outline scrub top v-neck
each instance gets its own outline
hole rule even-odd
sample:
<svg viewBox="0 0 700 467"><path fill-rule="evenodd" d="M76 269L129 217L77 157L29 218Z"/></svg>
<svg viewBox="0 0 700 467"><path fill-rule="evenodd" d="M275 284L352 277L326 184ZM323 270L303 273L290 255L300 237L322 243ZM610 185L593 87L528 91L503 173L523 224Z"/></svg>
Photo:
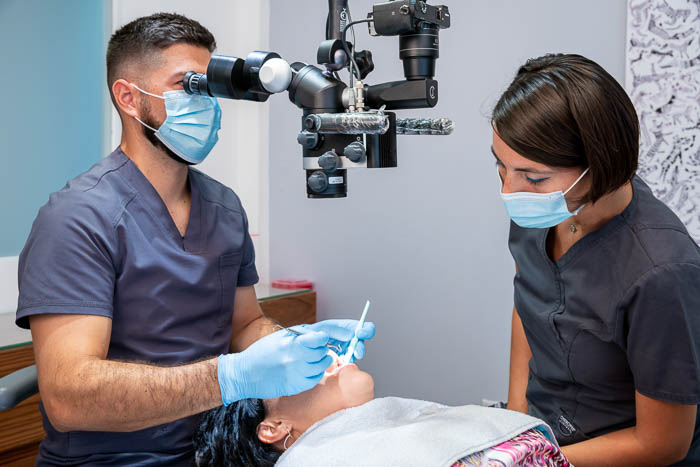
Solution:
<svg viewBox="0 0 700 467"><path fill-rule="evenodd" d="M700 403L700 292L700 250L676 215L653 195L647 185L637 176L633 180L633 199L624 211L598 230L583 237L555 262L550 259L546 246L548 229L526 229L511 223L509 246L518 269L514 281L514 301L532 352L528 385L526 394L531 414L544 419L554 430L560 444L569 444L635 425L635 390L653 399L691 405ZM700 458L697 424L694 439L688 459Z"/></svg>
<svg viewBox="0 0 700 467"><path fill-rule="evenodd" d="M196 176L189 174L187 182L191 193L191 203L187 226L184 237L179 231L167 207L158 193L135 164L131 163L129 169L131 181L137 191L142 194L142 199L146 207L152 216L159 224L163 235L172 239L179 248L188 253L199 253L202 248L202 231L201 227L202 215L201 200Z"/></svg>
<svg viewBox="0 0 700 467"><path fill-rule="evenodd" d="M20 258L19 271L20 294L16 322L27 329L29 316L41 314L81 314L105 316L112 319L112 330L107 359L144 362L160 365L176 365L228 352L231 337L233 304L236 288L255 284L258 279L247 219L239 199L233 191L193 168L189 168L188 181L192 198L188 225L183 238L160 196L139 169L121 150L116 151L70 182L62 190L51 195L48 203L41 208ZM44 412L44 425L48 436L41 445L39 460L47 464L154 465L179 465L193 462L192 435L199 419L195 416L133 433L77 432L61 433L54 430Z"/></svg>

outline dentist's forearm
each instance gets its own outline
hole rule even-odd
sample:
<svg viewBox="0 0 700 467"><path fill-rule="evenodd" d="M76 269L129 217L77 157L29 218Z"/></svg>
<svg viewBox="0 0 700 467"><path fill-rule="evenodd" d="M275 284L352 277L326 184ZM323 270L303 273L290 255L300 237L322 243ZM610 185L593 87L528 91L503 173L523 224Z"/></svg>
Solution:
<svg viewBox="0 0 700 467"><path fill-rule="evenodd" d="M46 391L42 388L42 398L52 425L60 431L114 431L123 432L140 430L199 413L221 405L221 397L217 375L217 357L176 367L161 367L143 364L94 359L85 360L73 368L62 368L53 375L52 383Z"/></svg>
<svg viewBox="0 0 700 467"><path fill-rule="evenodd" d="M233 334L230 347L230 352L235 353L243 351L259 339L275 331L275 323L266 317L261 315L260 317L252 321L246 326L235 334Z"/></svg>

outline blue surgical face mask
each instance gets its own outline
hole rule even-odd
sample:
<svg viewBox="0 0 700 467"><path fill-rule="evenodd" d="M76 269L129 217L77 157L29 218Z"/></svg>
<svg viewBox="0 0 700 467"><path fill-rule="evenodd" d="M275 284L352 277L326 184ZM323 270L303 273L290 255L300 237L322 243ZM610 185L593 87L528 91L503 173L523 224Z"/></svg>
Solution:
<svg viewBox="0 0 700 467"><path fill-rule="evenodd" d="M131 84L142 93L165 100L166 119L160 127L156 130L135 117L144 126L155 132L155 136L167 147L183 160L192 164L197 164L203 161L218 141L218 132L220 128L221 110L216 99L208 96L192 95L180 90L164 92L162 96L156 95L143 90L134 84Z"/></svg>
<svg viewBox="0 0 700 467"><path fill-rule="evenodd" d="M590 169L586 168L576 181L564 192L560 191L549 193L533 193L529 192L501 193L508 215L517 225L527 228L547 228L552 227L579 213L584 206L584 204L571 213L568 209L565 196L583 177Z"/></svg>

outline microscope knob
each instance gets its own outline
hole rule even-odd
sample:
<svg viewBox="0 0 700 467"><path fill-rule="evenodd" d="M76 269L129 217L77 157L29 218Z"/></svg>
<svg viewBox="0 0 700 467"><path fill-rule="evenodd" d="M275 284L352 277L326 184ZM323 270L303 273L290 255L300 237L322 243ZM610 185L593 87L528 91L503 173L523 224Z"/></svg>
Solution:
<svg viewBox="0 0 700 467"><path fill-rule="evenodd" d="M313 192L319 193L324 191L328 188L329 184L327 175L322 171L314 171L308 179L308 184L310 188Z"/></svg>
<svg viewBox="0 0 700 467"><path fill-rule="evenodd" d="M364 145L360 141L356 141L346 146L343 153L349 160L353 162L357 162L361 161L363 157L365 157L366 153Z"/></svg>
<svg viewBox="0 0 700 467"><path fill-rule="evenodd" d="M297 141L303 148L311 150L317 148L320 144L322 140L322 136L320 134L307 131L301 131L297 137Z"/></svg>
<svg viewBox="0 0 700 467"><path fill-rule="evenodd" d="M292 71L289 64L284 60L280 58L273 58L266 61L259 70L258 77L264 89L271 93L278 93L286 90L290 85L292 78Z"/></svg>
<svg viewBox="0 0 700 467"><path fill-rule="evenodd" d="M355 62L356 63L360 73L360 77L363 81L368 74L374 70L374 64L371 51L364 50L354 54Z"/></svg>
<svg viewBox="0 0 700 467"><path fill-rule="evenodd" d="M304 123L305 131L313 132L317 132L320 128L322 124L321 118L317 115L311 114L304 119Z"/></svg>
<svg viewBox="0 0 700 467"><path fill-rule="evenodd" d="M326 172L332 172L336 170L340 165L340 158L334 151L328 151L318 158L318 162L319 166Z"/></svg>

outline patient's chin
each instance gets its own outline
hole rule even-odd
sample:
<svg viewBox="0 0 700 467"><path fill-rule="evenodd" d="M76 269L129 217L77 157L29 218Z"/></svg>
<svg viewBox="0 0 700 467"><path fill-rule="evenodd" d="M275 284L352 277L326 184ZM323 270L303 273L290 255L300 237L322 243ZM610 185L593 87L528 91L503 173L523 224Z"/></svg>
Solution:
<svg viewBox="0 0 700 467"><path fill-rule="evenodd" d="M361 371L354 365L351 365L340 370L338 375L339 385L342 395L344 408L354 407L368 402L374 398L374 382L372 377L369 373Z"/></svg>
<svg viewBox="0 0 700 467"><path fill-rule="evenodd" d="M265 400L268 416L274 419L283 419L293 422L293 428L296 433L302 433L315 423L332 414L341 410L359 406L372 400L374 396L374 381L370 374L359 370L356 365L352 364L333 372L326 374L318 385L311 389L296 395Z"/></svg>

